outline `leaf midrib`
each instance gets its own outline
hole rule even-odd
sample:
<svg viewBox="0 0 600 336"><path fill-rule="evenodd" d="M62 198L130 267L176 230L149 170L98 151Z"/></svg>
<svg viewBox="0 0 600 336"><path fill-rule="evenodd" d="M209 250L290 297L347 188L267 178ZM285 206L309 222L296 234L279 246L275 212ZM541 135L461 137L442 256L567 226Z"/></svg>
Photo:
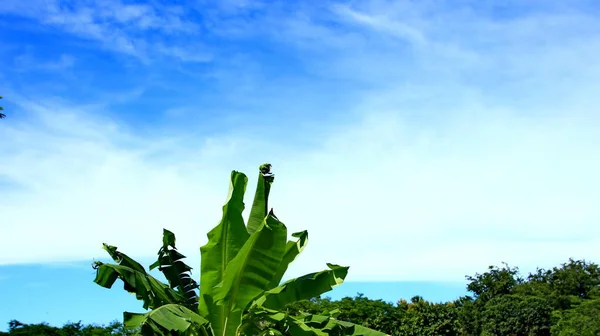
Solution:
<svg viewBox="0 0 600 336"><path fill-rule="evenodd" d="M227 327L227 323L232 311L232 306L235 301L239 288L242 278L241 274L244 272L250 258L245 258L240 269L239 275L234 282L234 286L232 292L231 298L227 308L228 310L224 321L224 325L223 332L222 336L226 336ZM252 242L249 251L249 255L251 251L252 252L258 240L258 238ZM264 226L254 233L256 234L260 234L264 228Z"/></svg>

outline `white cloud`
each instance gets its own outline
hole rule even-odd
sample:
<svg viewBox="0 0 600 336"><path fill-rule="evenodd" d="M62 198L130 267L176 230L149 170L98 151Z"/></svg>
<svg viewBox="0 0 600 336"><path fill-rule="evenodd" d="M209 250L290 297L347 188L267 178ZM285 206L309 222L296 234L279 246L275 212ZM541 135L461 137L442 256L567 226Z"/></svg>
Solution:
<svg viewBox="0 0 600 336"><path fill-rule="evenodd" d="M10 15L33 20L46 27L57 29L69 34L98 43L102 48L138 58L142 61L147 62L158 55L170 57L187 62L206 62L206 57L193 57L185 53L182 48L193 44L193 48L199 50L203 48L200 42L189 43L190 36L196 36L200 29L199 25L191 21L187 16L188 12L181 7L172 5L168 6L159 3L147 4L131 4L126 1L114 0L99 2L87 2L63 0L41 1L34 0L24 3L13 0L7 0L0 3L0 14ZM179 38L184 35L183 43ZM206 49L201 52L207 54Z"/></svg>
<svg viewBox="0 0 600 336"><path fill-rule="evenodd" d="M427 40L421 31L405 23L396 21L392 21L385 17L377 17L355 11L346 6L337 5L333 7L333 10L341 16L346 18L353 22L359 23L376 30L385 34L390 34L396 37L407 40L412 43L419 45L427 43Z"/></svg>
<svg viewBox="0 0 600 336"><path fill-rule="evenodd" d="M277 176L272 196L274 210L292 231L309 229L310 244L292 270L292 275L321 269L327 261L351 266L350 280L455 280L504 261L530 271L537 266L550 267L571 257L599 261L598 241L600 214L600 157L596 148L600 141L600 119L597 113L600 62L593 57L600 49L594 34L599 25L587 21L586 13L571 13L569 17L530 15L515 22L496 21L458 10L453 16L438 14L448 20L427 19L417 8L407 12L380 7L377 1L364 8L349 8L355 16L392 27L407 23L429 41L410 50L396 41L397 35L378 36L355 25L334 27L296 16L284 17L273 39L288 34L288 45L304 56L304 64L321 78L341 78L366 88L352 93L360 103L339 123L324 125L309 136L321 139L317 144L301 146L285 137L272 138L231 129L217 136L207 137L184 131L177 137L164 135L142 136L122 127L118 122L97 118L98 108L46 102L34 104L20 97L21 108L33 116L27 123L0 122L2 140L0 155L0 182L7 182L0 208L3 235L11 237L0 246L0 264L81 260L102 257L101 242L115 244L133 256L152 257L158 248L162 226L176 232L184 253L196 261L207 231L216 224L227 190L227 178L231 168L247 172L250 178L247 203L251 202L257 165L271 160ZM289 105L304 105L301 92ZM558 32L561 39L547 37ZM385 16L385 23L372 21ZM455 32L474 31L469 36Z"/></svg>
<svg viewBox="0 0 600 336"><path fill-rule="evenodd" d="M72 67L75 63L75 59L72 55L64 54L60 55L57 60L47 62L36 59L29 51L18 56L14 60L14 70L19 71L29 71L38 69L48 71L62 71Z"/></svg>

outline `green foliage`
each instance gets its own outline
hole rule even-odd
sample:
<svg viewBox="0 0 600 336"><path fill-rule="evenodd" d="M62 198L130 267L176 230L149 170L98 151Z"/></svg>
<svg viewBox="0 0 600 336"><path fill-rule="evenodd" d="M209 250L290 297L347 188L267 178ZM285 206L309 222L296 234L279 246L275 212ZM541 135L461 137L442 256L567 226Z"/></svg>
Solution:
<svg viewBox="0 0 600 336"><path fill-rule="evenodd" d="M458 309L457 320L457 333L460 335L481 335L481 314L482 312L479 304L476 305L472 298L468 296L460 298L454 302Z"/></svg>
<svg viewBox="0 0 600 336"><path fill-rule="evenodd" d="M539 269L525 279L520 277L517 268L512 268L505 264L501 267L490 266L487 272L467 277L470 281L466 287L475 294L475 298L467 296L445 303L431 303L416 295L409 301L401 300L395 305L378 300L371 300L360 294L354 298L347 297L337 301L326 298L318 298L296 302L287 306L286 310L292 313L323 314L337 310L338 319L374 328L390 335L432 336L445 335L528 335L600 335L600 299L596 294L599 287L596 264L570 260L569 262L548 271Z"/></svg>
<svg viewBox="0 0 600 336"><path fill-rule="evenodd" d="M459 314L460 328L463 333L469 335L546 335L563 333L568 335L568 330L574 330L575 326L592 330L600 325L600 315L594 315L590 299L599 298L600 282L600 271L597 264L569 259L569 262L550 270L538 269L525 280L518 276L518 268L510 268L505 264L503 268L490 267L488 272L466 278L471 281L466 287L477 296L474 302L465 301Z"/></svg>
<svg viewBox="0 0 600 336"><path fill-rule="evenodd" d="M552 328L552 335L561 336L591 336L600 335L600 299L586 301L578 305L573 309L561 312L561 316L558 322Z"/></svg>
<svg viewBox="0 0 600 336"><path fill-rule="evenodd" d="M398 311L395 310L393 304L379 300L372 300L359 293L354 299L347 297L342 299L338 302L331 303L327 310L332 311L339 311L338 319L362 325L391 334L395 328L394 321L399 318Z"/></svg>
<svg viewBox="0 0 600 336"><path fill-rule="evenodd" d="M596 264L587 262L584 260L577 260L569 259L569 263L564 263L559 267L555 267L551 270L538 269L536 273L529 276L530 282L547 285L547 287L552 294L558 296L573 296L583 299L587 299L600 296L600 267Z"/></svg>
<svg viewBox="0 0 600 336"><path fill-rule="evenodd" d="M380 300L372 300L359 293L355 298L346 297L338 300L311 295L327 290L343 280L348 268L331 264L327 270L310 274L279 285L282 272L280 268L266 290L244 310L241 326L237 330L239 335L371 335L373 331L359 326L378 330L388 335L408 336L509 335L522 336L545 335L572 336L600 335L600 306L598 265L582 261L570 261L549 270L539 269L522 280L515 267L490 267L487 272L473 276L467 287L479 293L475 298L467 296L445 303L431 303L416 295L409 301L401 300L394 304ZM142 267L112 246L104 247L118 263L119 268L107 267L101 282L105 284L125 276L125 287L142 286L143 290L132 288L142 301L147 300L149 306L159 305L147 314L126 313L127 327L141 326L141 334L162 334L167 329L192 331L196 325L198 334L214 332L207 318L197 312L193 302L177 288L187 288L175 279L162 287L169 295L153 298L148 293L157 290L151 277L144 272ZM59 329L45 324L27 325L12 320L11 331L2 335L130 335L123 324L119 324L114 328L68 324ZM297 240L286 244L282 263L289 264L306 245L308 234L304 231L293 235ZM163 233L163 250L158 257L165 256L164 249L176 250L174 235L165 229ZM162 264L183 262L183 256L175 254ZM183 274L189 276L189 269L184 266L176 266ZM181 302L161 304L165 298Z"/></svg>
<svg viewBox="0 0 600 336"><path fill-rule="evenodd" d="M272 164L266 163L259 167L260 174L263 176L259 178L252 207L249 218L247 229L249 234L254 233L259 227L264 218L268 212L268 198L271 186L274 180L274 175L271 171Z"/></svg>
<svg viewBox="0 0 600 336"><path fill-rule="evenodd" d="M445 335L450 336L457 335L458 309L454 303L432 303L424 300L420 295L412 298L410 303L404 300L398 301L398 308L400 309L401 321L398 328L392 335Z"/></svg>
<svg viewBox="0 0 600 336"><path fill-rule="evenodd" d="M338 301L333 301L328 298L319 298L297 302L286 306L287 310L294 313L323 314L336 311L338 320L351 322L378 330L390 335L458 335L458 316L459 308L453 303L432 303L424 300L420 297L414 297L411 303L401 299L396 305L380 300L372 300L359 293L355 298L345 297Z"/></svg>
<svg viewBox="0 0 600 336"><path fill-rule="evenodd" d="M197 282L191 277L191 272L192 268L187 265L182 260L186 257L178 252L175 243L176 239L174 234L164 228L163 235L163 244L158 253L158 260L150 266L150 270L157 268L163 273L169 284L171 289L177 288L178 292L184 300L187 307L193 307L197 305L198 301L198 297L195 291L199 286Z"/></svg>
<svg viewBox="0 0 600 336"><path fill-rule="evenodd" d="M470 292L474 293L476 298L481 301L485 302L496 296L500 295L509 294L518 284L522 283L522 279L518 277L518 268L510 268L506 263L502 269L495 266L489 266L488 271L482 274L475 274L475 276L466 276L466 279L470 281L467 288Z"/></svg>
<svg viewBox="0 0 600 336"><path fill-rule="evenodd" d="M60 328L51 326L46 323L32 324L25 324L15 320L9 321L9 330L5 333L0 332L0 335L13 336L97 336L129 336L134 334L136 332L125 329L121 322L115 321L106 326L102 325L85 325L80 322L66 324Z"/></svg>
<svg viewBox="0 0 600 336"><path fill-rule="evenodd" d="M177 251L175 234L165 229L157 260L149 268L161 271L167 280L166 284L153 277L143 266L111 245L102 245L115 264L94 263L97 273L94 282L109 289L120 279L128 292L133 293L149 313L124 313L124 323L111 326L84 326L80 323L71 323L59 328L44 324L26 325L14 320L9 323L9 331L0 335L130 335L134 333L145 335L196 335L215 336L244 335L352 335L445 336L488 335L541 336L600 335L600 267L596 264L580 260L573 260L548 270L539 269L525 278L520 276L518 268L490 266L486 272L467 277L467 288L472 294L447 303L431 303L416 295L410 301L400 300L396 305L380 300L371 300L361 294L335 301L319 296L344 282L349 267L329 264L327 269L281 283L287 268L304 249L308 241L308 233L304 231L292 233L289 242L287 228L268 207L268 198L274 178L269 163L260 167L259 180L247 227L242 216L245 206L243 200L248 180L244 173L231 172L229 193L219 224L208 233L208 242L200 248L202 258L200 285L191 276L192 268L184 263L185 256Z"/></svg>
<svg viewBox="0 0 600 336"><path fill-rule="evenodd" d="M511 295L496 296L486 303L482 313L481 324L482 335L545 335L550 335L551 320L552 308L545 299L539 297Z"/></svg>
<svg viewBox="0 0 600 336"><path fill-rule="evenodd" d="M287 228L268 207L268 195L274 179L270 163L260 166L259 181L247 227L244 222L242 214L245 207L243 200L248 180L243 173L232 171L230 179L230 189L221 220L217 226L209 232L207 244L201 247L201 269L199 297L196 292L198 285L191 277L191 268L183 262L184 256L177 251L175 235L167 230L163 230L163 243L158 253L158 259L149 269L158 268L166 277L168 285L161 282L148 273L144 267L113 246L103 245L116 264L95 263L97 274L94 282L106 288L111 288L117 279L123 280L125 290L135 294L137 299L143 301L143 307L152 311L143 314L124 312L124 323L127 328L140 330L142 335L267 335L385 335L373 330L334 318L333 314L311 315L295 315L279 312L285 305L317 296L341 284L347 275L348 267L331 264L327 264L329 269L309 274L280 284L282 278L289 265L305 247L308 237L307 231L292 233L293 240L289 242Z"/></svg>

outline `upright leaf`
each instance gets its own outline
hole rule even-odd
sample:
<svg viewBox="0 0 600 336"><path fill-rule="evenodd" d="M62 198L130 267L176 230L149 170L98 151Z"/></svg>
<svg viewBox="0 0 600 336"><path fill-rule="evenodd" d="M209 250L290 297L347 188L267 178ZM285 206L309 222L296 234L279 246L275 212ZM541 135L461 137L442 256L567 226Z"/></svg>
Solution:
<svg viewBox="0 0 600 336"><path fill-rule="evenodd" d="M233 335L240 324L244 310L254 299L266 290L283 258L287 236L287 228L271 213L255 233L251 235L247 242L228 266L223 281L215 290L214 300L219 306L227 307L226 314L220 317L222 321L216 324L224 330L214 329L218 335Z"/></svg>
<svg viewBox="0 0 600 336"><path fill-rule="evenodd" d="M230 186L228 198L223 208L223 214L220 223L208 233L208 243L200 248L201 254L201 267L199 311L202 315L208 317L215 330L221 329L219 317L226 314L226 307L216 307L213 301L213 288L223 281L226 267L236 256L249 237L242 215L244 208L243 199L247 184L247 178L243 173L232 171L230 179Z"/></svg>
<svg viewBox="0 0 600 336"><path fill-rule="evenodd" d="M268 199L271 187L274 180L274 174L271 173L271 164L266 163L259 167L259 173L258 182L253 203L249 217L247 228L249 234L253 234L259 227L264 220L268 213Z"/></svg>
<svg viewBox="0 0 600 336"><path fill-rule="evenodd" d="M273 288L279 285L283 277L289 266L301 252L302 252L306 245L308 240L308 233L305 229L304 231L300 232L293 233L292 236L299 239L296 241L288 241L285 250L285 254L279 267L268 288Z"/></svg>
<svg viewBox="0 0 600 336"><path fill-rule="evenodd" d="M170 230L163 229L163 244L158 253L158 260L150 266L150 270L158 267L160 271L164 274L171 288L177 288L178 292L185 298L188 308L197 309L198 297L195 290L199 287L197 282L191 276L191 272L192 268L183 262L185 256L178 252L175 245L176 239L174 234Z"/></svg>

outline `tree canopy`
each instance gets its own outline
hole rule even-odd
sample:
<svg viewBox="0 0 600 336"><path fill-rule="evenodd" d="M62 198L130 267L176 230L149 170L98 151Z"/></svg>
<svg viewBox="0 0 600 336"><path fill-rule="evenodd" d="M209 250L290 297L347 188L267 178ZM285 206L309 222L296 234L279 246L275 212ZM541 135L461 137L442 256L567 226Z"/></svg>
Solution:
<svg viewBox="0 0 600 336"><path fill-rule="evenodd" d="M371 327L391 335L421 336L448 335L514 335L518 336L547 335L600 335L600 272L597 264L579 260L570 259L566 263L549 270L539 269L526 277L521 277L518 268L505 264L501 267L490 266L486 272L465 277L468 281L467 288L472 295L458 298L452 302L435 303L427 301L419 296L413 297L410 301L400 300L394 304L377 300L371 300L360 294L353 298L347 297L334 302L328 298L318 298L289 305L287 309L294 313L303 313L315 314L336 309L340 310L339 319Z"/></svg>

